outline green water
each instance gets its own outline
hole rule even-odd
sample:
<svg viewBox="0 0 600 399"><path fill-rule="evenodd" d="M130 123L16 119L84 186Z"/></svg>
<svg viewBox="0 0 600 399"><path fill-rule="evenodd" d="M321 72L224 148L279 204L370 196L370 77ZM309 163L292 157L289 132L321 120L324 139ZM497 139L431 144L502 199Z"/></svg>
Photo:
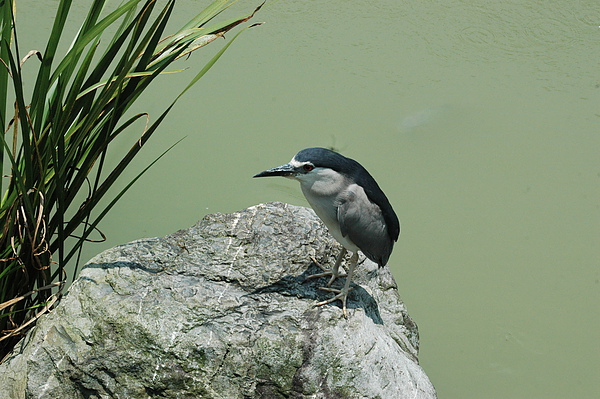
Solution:
<svg viewBox="0 0 600 399"><path fill-rule="evenodd" d="M420 361L442 398L598 398L600 375L600 244L600 4L596 1L420 1L280 1L264 8L254 19L268 23L246 32L228 51L211 72L176 107L134 167L139 169L184 135L188 137L152 169L119 204L101 226L109 241L87 249L86 258L106 248L138 238L164 235L189 226L208 213L235 211L258 203L276 200L306 206L297 183L282 179L252 180L252 174L286 162L300 149L311 146L334 146L367 167L387 194L402 221L402 235L389 264L399 284L400 293L421 331ZM21 41L39 49L50 26L56 1L18 1L25 28L20 28ZM166 78L144 100L144 107L155 119L207 57L197 53L183 63L193 70ZM174 14L182 22L206 2L179 1ZM241 1L231 15L252 9L258 2ZM85 12L83 0L76 8Z"/></svg>

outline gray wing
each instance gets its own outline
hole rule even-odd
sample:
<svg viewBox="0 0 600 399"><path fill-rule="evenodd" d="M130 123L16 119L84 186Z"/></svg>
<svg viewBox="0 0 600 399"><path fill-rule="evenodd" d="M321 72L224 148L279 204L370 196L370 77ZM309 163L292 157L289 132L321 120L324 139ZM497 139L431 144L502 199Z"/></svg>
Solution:
<svg viewBox="0 0 600 399"><path fill-rule="evenodd" d="M385 222L380 209L377 205L370 201L363 189L358 186L353 185L346 193L340 202L337 209L337 216L340 226L342 236L347 237L370 259L382 266L386 265L393 248L393 241L390 239Z"/></svg>

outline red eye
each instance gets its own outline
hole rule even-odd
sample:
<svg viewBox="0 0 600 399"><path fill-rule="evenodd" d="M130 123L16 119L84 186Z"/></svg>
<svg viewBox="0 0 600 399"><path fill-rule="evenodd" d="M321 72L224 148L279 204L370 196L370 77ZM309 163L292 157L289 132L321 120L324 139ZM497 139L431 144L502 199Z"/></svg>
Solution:
<svg viewBox="0 0 600 399"><path fill-rule="evenodd" d="M309 172L313 170L314 169L314 165L310 164L305 164L304 166L303 164L303 169L307 172Z"/></svg>

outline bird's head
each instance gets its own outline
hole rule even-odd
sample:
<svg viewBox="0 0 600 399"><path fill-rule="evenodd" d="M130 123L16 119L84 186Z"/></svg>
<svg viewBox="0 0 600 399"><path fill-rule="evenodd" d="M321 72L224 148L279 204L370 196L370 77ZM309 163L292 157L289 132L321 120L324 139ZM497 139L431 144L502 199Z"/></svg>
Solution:
<svg viewBox="0 0 600 399"><path fill-rule="evenodd" d="M334 172L338 174L342 173L342 167L351 160L333 151L323 148L307 148L297 153L289 163L263 171L253 176L254 177L282 176L298 180L302 182L318 180Z"/></svg>
<svg viewBox="0 0 600 399"><path fill-rule="evenodd" d="M299 162L294 159L292 159L289 163L266 170L255 175L252 177L262 177L279 176L302 180L306 175L310 173L315 169L315 165L312 163L307 161L305 162Z"/></svg>

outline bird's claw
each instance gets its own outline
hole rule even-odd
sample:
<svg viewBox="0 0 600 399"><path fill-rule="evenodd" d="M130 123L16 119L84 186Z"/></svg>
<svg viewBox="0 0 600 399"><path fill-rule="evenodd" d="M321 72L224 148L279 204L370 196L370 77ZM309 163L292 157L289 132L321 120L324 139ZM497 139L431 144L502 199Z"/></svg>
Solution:
<svg viewBox="0 0 600 399"><path fill-rule="evenodd" d="M320 306L331 303L337 300L341 300L342 304L342 307L344 318L348 318L346 304L348 292L352 290L350 287L347 291L342 289L342 290L326 287L319 287L319 289L330 292L338 294L327 300L317 303L313 306Z"/></svg>
<svg viewBox="0 0 600 399"><path fill-rule="evenodd" d="M343 290L327 287L319 287L318 289L329 292L332 292L337 294L341 294L343 291ZM348 292L352 290L355 287L350 287L348 290ZM332 299L333 302L336 299Z"/></svg>
<svg viewBox="0 0 600 399"><path fill-rule="evenodd" d="M333 273L332 269L328 268L323 265L313 256L310 257L310 258L312 262L318 266L324 273L321 273L319 276L322 274L326 274L329 275ZM314 276L310 276L309 278L311 278L318 275L312 275Z"/></svg>
<svg viewBox="0 0 600 399"><path fill-rule="evenodd" d="M333 269L327 268L319 263L315 258L311 256L311 261L324 271L323 272L312 275L305 277L305 281L309 279L331 276L331 278L327 284L328 287L331 286L334 281L339 277L347 277L347 274L342 272L342 273L337 272Z"/></svg>

